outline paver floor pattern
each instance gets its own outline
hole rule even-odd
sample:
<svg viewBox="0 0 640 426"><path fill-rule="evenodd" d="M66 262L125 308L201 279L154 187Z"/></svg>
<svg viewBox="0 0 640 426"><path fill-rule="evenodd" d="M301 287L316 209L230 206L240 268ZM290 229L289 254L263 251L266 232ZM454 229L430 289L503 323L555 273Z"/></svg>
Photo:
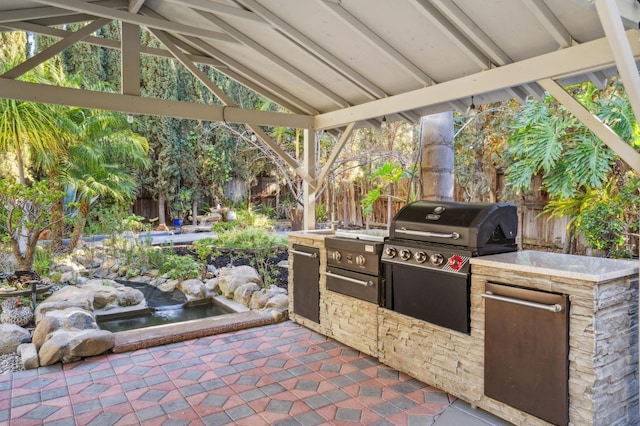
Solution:
<svg viewBox="0 0 640 426"><path fill-rule="evenodd" d="M294 425L343 424L430 425L455 400L449 395L382 364L377 359L288 321L282 323L124 353L89 358L78 362L9 374L0 375L0 423L12 425L187 425Z"/></svg>

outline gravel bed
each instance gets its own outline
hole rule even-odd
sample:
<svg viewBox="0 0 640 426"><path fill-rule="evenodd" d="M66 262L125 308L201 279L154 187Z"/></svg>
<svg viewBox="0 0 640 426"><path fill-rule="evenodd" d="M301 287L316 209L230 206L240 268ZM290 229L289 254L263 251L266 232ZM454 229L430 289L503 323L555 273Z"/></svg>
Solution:
<svg viewBox="0 0 640 426"><path fill-rule="evenodd" d="M20 355L15 353L11 354L0 355L0 374L8 373L18 371L23 371L24 369L22 365L22 361Z"/></svg>

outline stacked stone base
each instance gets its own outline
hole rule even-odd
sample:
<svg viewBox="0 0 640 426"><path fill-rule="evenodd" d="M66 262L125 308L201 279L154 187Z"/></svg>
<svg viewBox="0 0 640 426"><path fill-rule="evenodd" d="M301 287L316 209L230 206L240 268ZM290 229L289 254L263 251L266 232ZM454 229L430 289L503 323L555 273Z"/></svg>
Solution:
<svg viewBox="0 0 640 426"><path fill-rule="evenodd" d="M310 321L293 312L293 303L290 297L290 317L300 324L378 358L381 362L517 425L549 425L544 420L484 396L484 327L485 305L482 296L486 281L496 281L534 289L570 295L569 352L569 425L625 425L640 424L638 399L638 274L595 282L586 280L473 265L471 289L471 333L467 335L412 318L361 300L330 291L326 287L326 254L322 238L304 240L306 244L321 249L320 276L320 324ZM289 293L295 298L295 279L290 271ZM293 242L300 243L294 236Z"/></svg>

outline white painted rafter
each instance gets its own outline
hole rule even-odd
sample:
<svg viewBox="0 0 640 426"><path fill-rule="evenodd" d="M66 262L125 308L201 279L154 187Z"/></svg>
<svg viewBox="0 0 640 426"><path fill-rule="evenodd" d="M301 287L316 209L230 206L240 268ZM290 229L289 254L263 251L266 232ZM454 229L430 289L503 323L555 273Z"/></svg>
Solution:
<svg viewBox="0 0 640 426"><path fill-rule="evenodd" d="M559 20L542 0L522 0L536 18L550 35L551 35L561 48L565 48L572 45L572 39L571 35Z"/></svg>
<svg viewBox="0 0 640 426"><path fill-rule="evenodd" d="M490 69L491 65L489 58L475 46L465 34L464 34L443 15L439 10L426 0L410 0L419 12L444 34L482 70ZM461 20L464 20L460 14L456 13ZM479 33L479 28L474 32ZM451 6L451 11L454 11Z"/></svg>
<svg viewBox="0 0 640 426"><path fill-rule="evenodd" d="M319 94L328 98L337 106L342 108L350 105L344 98L333 92L315 80L311 78L292 64L289 63L273 52L267 49L259 43L244 34L218 17L210 13L206 12L196 11L202 16L223 30L232 37L258 54L271 61L302 82L316 90Z"/></svg>
<svg viewBox="0 0 640 426"><path fill-rule="evenodd" d="M479 49L496 65L504 65L513 62L511 58L474 22L451 0L429 0L438 10L448 20L463 34L467 41L474 44ZM415 3L419 3L415 0L411 0Z"/></svg>
<svg viewBox="0 0 640 426"><path fill-rule="evenodd" d="M0 24L10 22L31 21L41 19L67 16L73 13L66 9L53 6L45 6L26 9L19 9L2 12L0 12ZM122 5L122 0L105 0L94 2L93 4L108 8L115 8Z"/></svg>
<svg viewBox="0 0 640 426"><path fill-rule="evenodd" d="M264 19L253 12L230 6L219 3L212 2L208 0L166 0L170 2L178 4L197 10L223 16L230 16L235 18L239 18L250 21L255 24L269 25Z"/></svg>
<svg viewBox="0 0 640 426"><path fill-rule="evenodd" d="M385 40L361 22L340 5L327 0L321 0L323 4L327 6L333 13L337 17L345 22L361 34L373 45L384 54L406 70L411 75L424 86L433 84L432 78L426 74L418 67L405 57Z"/></svg>
<svg viewBox="0 0 640 426"><path fill-rule="evenodd" d="M71 33L66 37L37 54L29 58L23 62L0 76L2 78L9 78L14 79L25 73L56 55L77 42L88 36L99 29L108 24L111 20L107 18L99 18L76 31Z"/></svg>
<svg viewBox="0 0 640 426"><path fill-rule="evenodd" d="M573 76L612 67L615 63L606 37L536 57L485 71L481 73L464 77L382 99L358 105L338 111L321 114L315 117L315 129L324 129L344 126L350 122L363 120L367 118L393 114L402 111L418 109L450 102L454 100L468 98L472 95L496 91L547 78L555 79ZM628 30L626 36L633 57L640 58L640 33L636 30Z"/></svg>
<svg viewBox="0 0 640 426"><path fill-rule="evenodd" d="M28 22L13 22L4 25L0 25L0 31L7 30L16 30L30 32L42 35L60 38L65 38L74 32L57 28L49 27ZM81 40L81 42L101 47L117 50L121 49L121 41L108 39L102 37L88 36ZM196 50L193 48L189 54L189 59L197 63L206 64L218 68L224 68L226 65L208 56L195 54ZM173 56L167 51L162 49L145 46L140 46L140 53L155 56L172 58Z"/></svg>
<svg viewBox="0 0 640 426"><path fill-rule="evenodd" d="M383 97L388 95L384 91L322 47L274 14L254 0L239 0L239 3L250 9L264 20L268 22L282 34L291 40L300 47L330 66L336 71L347 78L361 88L369 95L371 99Z"/></svg>
<svg viewBox="0 0 640 426"><path fill-rule="evenodd" d="M249 88L295 113L314 115L318 114L317 110L283 88L278 87L271 82L254 71L247 68L222 52L199 40L190 38L185 39L192 44L201 48L203 53L206 53L226 64L226 69L219 70L224 74L234 79Z"/></svg>
<svg viewBox="0 0 640 426"><path fill-rule="evenodd" d="M184 50L191 48L209 57L214 58L225 65L221 68L214 66L220 72L237 81L246 87L288 109L294 113L314 115L318 113L313 107L291 94L283 88L278 87L255 71L248 68L213 46L198 38L176 34L166 34L173 42ZM160 16L153 11L145 7L142 12L150 16L160 18Z"/></svg>
<svg viewBox="0 0 640 426"><path fill-rule="evenodd" d="M77 0L32 0L35 2L46 5L55 6L77 12L92 14L96 16L106 17L150 28L154 28L177 33L199 37L207 39L225 42L234 42L234 40L226 34L202 28L154 18L105 7L90 3Z"/></svg>
<svg viewBox="0 0 640 426"><path fill-rule="evenodd" d="M232 123L299 128L308 128L313 126L313 117L305 115L253 110L232 107L208 105L135 96L78 89L31 83L15 80L0 78L0 97L10 99L80 107L86 108L107 110L139 115L153 115L177 118L210 121L219 121Z"/></svg>
<svg viewBox="0 0 640 426"><path fill-rule="evenodd" d="M137 13L144 4L146 0L129 0L129 4L128 11L131 13Z"/></svg>

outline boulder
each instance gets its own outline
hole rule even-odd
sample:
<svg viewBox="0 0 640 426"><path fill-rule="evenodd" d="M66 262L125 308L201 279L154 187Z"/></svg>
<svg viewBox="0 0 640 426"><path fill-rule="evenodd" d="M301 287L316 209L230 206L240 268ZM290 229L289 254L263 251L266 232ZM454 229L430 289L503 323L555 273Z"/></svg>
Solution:
<svg viewBox="0 0 640 426"><path fill-rule="evenodd" d="M159 284L155 287L164 292L173 292L178 284L179 282L180 281L173 279L171 279Z"/></svg>
<svg viewBox="0 0 640 426"><path fill-rule="evenodd" d="M40 321L38 323L34 331L32 340L35 345L38 350L46 340L50 337L52 333L61 328L62 322L58 317L52 316L46 316Z"/></svg>
<svg viewBox="0 0 640 426"><path fill-rule="evenodd" d="M272 285L269 287L253 294L249 303L248 307L252 309L264 309L272 298L280 295L284 295L288 300L287 291L274 285ZM282 302L277 302L278 305Z"/></svg>
<svg viewBox="0 0 640 426"><path fill-rule="evenodd" d="M128 287L108 279L93 279L81 287L92 292L93 292L94 305L94 309L104 309L111 306L133 306L144 302L144 295L140 290Z"/></svg>
<svg viewBox="0 0 640 426"><path fill-rule="evenodd" d="M35 311L35 320L37 325L41 319L45 317L46 313L52 311L58 311L73 307L83 309L87 311L93 311L93 292L83 287L65 286L51 295L44 301L38 305Z"/></svg>
<svg viewBox="0 0 640 426"><path fill-rule="evenodd" d="M115 341L115 336L110 332L106 330L87 330L82 332L73 334L70 336L65 353L72 361L80 358L98 355L108 351L114 347ZM63 357L63 361L66 362L66 357Z"/></svg>
<svg viewBox="0 0 640 426"><path fill-rule="evenodd" d="M31 336L28 330L14 324L0 324L0 355L15 353L20 344L31 342Z"/></svg>
<svg viewBox="0 0 640 426"><path fill-rule="evenodd" d="M93 305L94 309L104 309L108 305L116 303L117 299L117 294L114 288L107 285L97 284L93 282L97 280L91 280L82 286L83 288L92 292L93 294Z"/></svg>
<svg viewBox="0 0 640 426"><path fill-rule="evenodd" d="M18 346L17 351L20 356L23 368L26 370L34 369L39 367L39 359L36 347L33 343L25 343Z"/></svg>
<svg viewBox="0 0 640 426"><path fill-rule="evenodd" d="M61 311L49 311L43 319L38 324L34 333L34 344L38 350L41 365L46 366L60 361L69 362L77 360L83 357L98 355L110 350L114 344L114 337L111 332L99 329L91 312L76 308L68 308Z"/></svg>
<svg viewBox="0 0 640 426"><path fill-rule="evenodd" d="M58 332L53 334L50 338L43 343L38 352L41 366L46 366L54 364L62 360L64 355L64 349L70 337L68 333L62 332Z"/></svg>
<svg viewBox="0 0 640 426"><path fill-rule="evenodd" d="M129 306L134 306L144 302L144 294L140 290L124 286L117 288L117 304L124 307Z"/></svg>
<svg viewBox="0 0 640 426"><path fill-rule="evenodd" d="M268 301L263 308L268 309L287 310L289 305L289 299L287 294L276 294L268 300Z"/></svg>
<svg viewBox="0 0 640 426"><path fill-rule="evenodd" d="M253 294L260 291L261 287L254 283L247 283L239 286L235 290L233 299L236 303L240 303L244 306L248 306Z"/></svg>
<svg viewBox="0 0 640 426"><path fill-rule="evenodd" d="M220 290L225 297L232 298L237 288L243 284L252 283L262 286L262 280L258 272L253 267L246 265L242 266L220 268L218 274Z"/></svg>
<svg viewBox="0 0 640 426"><path fill-rule="evenodd" d="M99 328L92 314L86 311L74 308L65 310L62 314L63 316L62 327L65 331L74 332L81 332L87 330L98 330Z"/></svg>
<svg viewBox="0 0 640 426"><path fill-rule="evenodd" d="M205 290L205 295L208 297L217 295L221 293L219 285L219 278L215 277L215 278L208 279L204 284Z"/></svg>
<svg viewBox="0 0 640 426"><path fill-rule="evenodd" d="M204 284L201 280L197 279L189 279L180 282L176 288L182 292L186 297L187 301L198 300L205 298L205 291Z"/></svg>

